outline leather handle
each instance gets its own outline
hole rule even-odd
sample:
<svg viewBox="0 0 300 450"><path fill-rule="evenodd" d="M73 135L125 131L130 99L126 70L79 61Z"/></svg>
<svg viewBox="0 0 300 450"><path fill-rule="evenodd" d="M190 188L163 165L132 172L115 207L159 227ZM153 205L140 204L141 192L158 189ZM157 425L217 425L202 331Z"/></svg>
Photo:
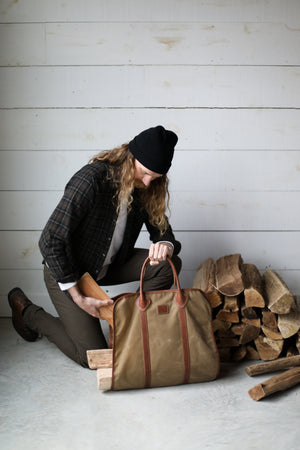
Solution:
<svg viewBox="0 0 300 450"><path fill-rule="evenodd" d="M143 264L141 271L140 280L140 294L137 300L137 305L140 310L144 311L148 308L150 304L150 300L146 298L145 294L143 290L143 281L147 264L150 262L150 258L148 256ZM171 266L173 272L175 289L177 289L177 293L175 299L174 299L177 304L179 308L184 308L187 302L187 298L181 289L176 269L173 263L169 257L167 257L167 260Z"/></svg>

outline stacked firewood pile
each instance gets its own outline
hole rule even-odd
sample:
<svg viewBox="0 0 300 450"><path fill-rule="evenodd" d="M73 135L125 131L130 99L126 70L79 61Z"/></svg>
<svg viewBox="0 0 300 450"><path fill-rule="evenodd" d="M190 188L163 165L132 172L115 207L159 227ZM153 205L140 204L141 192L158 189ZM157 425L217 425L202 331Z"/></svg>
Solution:
<svg viewBox="0 0 300 450"><path fill-rule="evenodd" d="M294 296L285 283L275 271L268 269L261 275L256 266L252 264L244 264L240 254L227 255L215 261L211 258L202 263L197 269L194 279L193 287L201 289L211 304L213 317L213 328L220 355L221 361L238 361L249 359L269 361L282 357L287 357L300 354L300 308Z"/></svg>

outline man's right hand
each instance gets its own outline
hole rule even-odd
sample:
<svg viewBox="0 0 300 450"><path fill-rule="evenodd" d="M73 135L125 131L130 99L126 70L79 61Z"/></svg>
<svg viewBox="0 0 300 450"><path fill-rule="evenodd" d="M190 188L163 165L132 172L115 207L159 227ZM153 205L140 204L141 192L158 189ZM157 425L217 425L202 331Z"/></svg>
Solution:
<svg viewBox="0 0 300 450"><path fill-rule="evenodd" d="M110 305L114 303L113 300L109 299L104 300L100 300L82 295L77 286L78 285L72 286L74 287L67 289L70 294L73 300L79 307L92 316L99 319L101 318L100 311L101 307Z"/></svg>

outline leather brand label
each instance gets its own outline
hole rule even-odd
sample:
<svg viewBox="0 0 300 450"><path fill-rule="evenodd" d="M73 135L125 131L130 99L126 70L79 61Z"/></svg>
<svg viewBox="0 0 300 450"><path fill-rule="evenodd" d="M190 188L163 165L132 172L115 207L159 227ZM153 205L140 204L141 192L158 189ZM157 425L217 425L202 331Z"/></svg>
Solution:
<svg viewBox="0 0 300 450"><path fill-rule="evenodd" d="M168 314L169 312L169 306L167 305L159 305L158 304L157 309L158 314Z"/></svg>

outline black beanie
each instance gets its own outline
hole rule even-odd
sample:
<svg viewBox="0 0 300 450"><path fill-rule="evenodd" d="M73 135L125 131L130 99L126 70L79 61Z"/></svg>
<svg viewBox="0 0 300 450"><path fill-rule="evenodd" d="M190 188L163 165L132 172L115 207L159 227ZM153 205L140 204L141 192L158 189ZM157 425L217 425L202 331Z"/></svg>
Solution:
<svg viewBox="0 0 300 450"><path fill-rule="evenodd" d="M177 136L173 131L165 130L163 126L160 125L149 129L142 132L129 142L129 149L132 154L143 166L152 171L159 174L166 174L168 171L171 165L174 152L174 148L178 140Z"/></svg>

